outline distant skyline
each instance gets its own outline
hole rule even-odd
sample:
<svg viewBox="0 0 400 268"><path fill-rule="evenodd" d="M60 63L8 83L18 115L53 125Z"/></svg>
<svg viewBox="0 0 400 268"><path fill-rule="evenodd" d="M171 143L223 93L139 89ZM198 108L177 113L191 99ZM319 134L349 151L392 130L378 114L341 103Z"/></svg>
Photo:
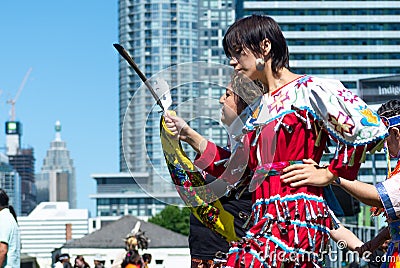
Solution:
<svg viewBox="0 0 400 268"><path fill-rule="evenodd" d="M112 45L118 41L118 1L73 0L69 1L17 1L0 1L0 34L2 41L0 45L0 127L0 148L5 146L4 124L10 117L11 106L6 101L14 98L27 71L33 68L15 105L16 120L21 121L23 128L22 147L33 147L36 160L35 173L40 172L46 152L55 136L55 124L58 119L62 126L61 137L66 143L76 170L77 208L88 208L90 212L95 213L94 201L88 196L95 193L95 181L89 176L94 173L113 173L119 171L118 116L118 54Z"/></svg>

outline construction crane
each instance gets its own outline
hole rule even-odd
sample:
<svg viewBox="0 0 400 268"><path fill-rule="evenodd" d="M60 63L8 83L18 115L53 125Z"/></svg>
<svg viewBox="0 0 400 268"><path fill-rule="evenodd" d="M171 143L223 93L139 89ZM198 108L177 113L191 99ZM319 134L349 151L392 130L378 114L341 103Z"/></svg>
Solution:
<svg viewBox="0 0 400 268"><path fill-rule="evenodd" d="M10 117L10 121L15 121L15 106L16 102L18 99L21 93L30 74L32 70L32 66L27 72L24 77L18 90L14 98L14 99L7 100L7 104L11 104Z"/></svg>

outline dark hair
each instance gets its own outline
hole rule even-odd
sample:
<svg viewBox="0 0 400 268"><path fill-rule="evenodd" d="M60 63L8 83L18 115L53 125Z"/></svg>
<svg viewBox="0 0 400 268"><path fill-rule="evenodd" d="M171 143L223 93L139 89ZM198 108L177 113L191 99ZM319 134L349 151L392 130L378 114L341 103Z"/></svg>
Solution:
<svg viewBox="0 0 400 268"><path fill-rule="evenodd" d="M82 266L85 268L90 268L90 266L85 260L83 255L77 255L74 262L74 268L75 266L77 267L79 266L76 266L76 264L77 260L80 260L82 262L83 262L84 265ZM79 267L81 267L80 265Z"/></svg>
<svg viewBox="0 0 400 268"><path fill-rule="evenodd" d="M4 190L0 188L0 207L8 207L9 203L9 198L5 191Z"/></svg>
<svg viewBox="0 0 400 268"><path fill-rule="evenodd" d="M148 253L144 253L143 255L142 253L142 258L144 262L146 262L150 264L152 259L152 255Z"/></svg>
<svg viewBox="0 0 400 268"><path fill-rule="evenodd" d="M10 212L13 216L16 222L18 222L16 213L14 209L10 204L9 206L9 198L7 194L4 190L0 188L0 207L7 208L8 208Z"/></svg>
<svg viewBox="0 0 400 268"><path fill-rule="evenodd" d="M271 49L266 59L266 60L271 59L271 67L274 74L276 74L278 70L284 67L289 68L289 53L286 41L280 28L276 21L269 16L261 15L252 15L238 20L229 27L223 39L223 46L225 54L228 58L232 57L231 53L236 50L246 48L252 52L257 56L261 56L263 52L260 45L263 40L268 39L271 43Z"/></svg>
<svg viewBox="0 0 400 268"><path fill-rule="evenodd" d="M144 231L139 230L136 234L127 234L129 235L125 238L126 250L137 249L135 248L142 249L147 249L149 241L149 238L146 236Z"/></svg>
<svg viewBox="0 0 400 268"><path fill-rule="evenodd" d="M129 250L126 254L124 259L121 265L122 268L124 268L129 264L139 264L142 268L143 264L143 261L140 255L137 250Z"/></svg>
<svg viewBox="0 0 400 268"><path fill-rule="evenodd" d="M64 253L60 255L59 256L58 258L61 263L63 260L67 260L70 259L70 255L68 253Z"/></svg>
<svg viewBox="0 0 400 268"><path fill-rule="evenodd" d="M391 100L385 103L380 106L377 112L380 116L386 117L390 117L398 115L400 115L400 100L394 99L395 100Z"/></svg>

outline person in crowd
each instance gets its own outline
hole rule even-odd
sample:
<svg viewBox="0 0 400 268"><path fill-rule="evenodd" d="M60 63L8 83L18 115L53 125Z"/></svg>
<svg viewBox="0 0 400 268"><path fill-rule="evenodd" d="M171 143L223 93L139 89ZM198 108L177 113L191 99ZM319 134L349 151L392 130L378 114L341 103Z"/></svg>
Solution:
<svg viewBox="0 0 400 268"><path fill-rule="evenodd" d="M96 255L94 259L94 268L104 268L105 266L105 260L100 255Z"/></svg>
<svg viewBox="0 0 400 268"><path fill-rule="evenodd" d="M74 264L74 268L90 268L90 266L85 260L83 256L84 255L77 255L77 257L75 259Z"/></svg>
<svg viewBox="0 0 400 268"><path fill-rule="evenodd" d="M286 41L278 25L271 17L260 15L254 15L238 20L227 29L223 42L224 50L236 72L262 84L264 94L254 111L245 122L242 134L235 137L238 145L230 152L223 151L210 142L199 141L196 145L201 155L196 161L196 165L212 175L236 185L248 167L254 174L249 184L249 189L253 195L252 226L241 241L232 243L227 260L226 267L259 267L260 265L276 267L310 267L319 266L320 255L324 250L329 238L331 223L330 214L323 196L323 187L340 176L354 181L367 151L373 152L382 146L387 131L377 114L358 97L354 95L338 81L306 75L299 75L289 71L289 55ZM329 140L337 141L335 156L328 166L319 167L308 159L312 159L319 162ZM294 188L292 184L283 182L300 176L310 180L323 177L324 184L306 185ZM182 126L176 125L169 128L179 137L189 135ZM226 165L215 165L228 156L229 160Z"/></svg>
<svg viewBox="0 0 400 268"><path fill-rule="evenodd" d="M70 255L68 253L64 253L59 256L59 259L61 263L63 268L72 268L72 264L70 262Z"/></svg>
<svg viewBox="0 0 400 268"><path fill-rule="evenodd" d="M9 198L7 194L4 190L0 188L0 267L5 267L9 268L16 267L20 267L20 249L21 245L20 240L20 232L19 227L17 221L17 217L14 209L9 203Z"/></svg>
<svg viewBox="0 0 400 268"><path fill-rule="evenodd" d="M55 256L55 260L53 266L51 267L58 268L63 268L63 266L59 259L60 255L58 252Z"/></svg>
<svg viewBox="0 0 400 268"><path fill-rule="evenodd" d="M144 268L148 268L148 264L150 264L152 260L152 255L148 253L144 253L143 255L142 253L143 264L144 262Z"/></svg>
<svg viewBox="0 0 400 268"><path fill-rule="evenodd" d="M134 227L131 231L131 232L127 234L124 240L125 242L125 247L124 251L123 251L117 255L113 263L112 264L111 268L120 268L125 259L126 261L127 259L127 254L131 254L133 252L137 252L141 249L142 250L147 249L149 241L151 241L149 239L145 234L145 232L140 229L141 223L140 221L137 221Z"/></svg>
<svg viewBox="0 0 400 268"><path fill-rule="evenodd" d="M144 262L138 251L133 249L134 250L130 250L126 253L125 258L121 265L121 268L143 268L144 266Z"/></svg>

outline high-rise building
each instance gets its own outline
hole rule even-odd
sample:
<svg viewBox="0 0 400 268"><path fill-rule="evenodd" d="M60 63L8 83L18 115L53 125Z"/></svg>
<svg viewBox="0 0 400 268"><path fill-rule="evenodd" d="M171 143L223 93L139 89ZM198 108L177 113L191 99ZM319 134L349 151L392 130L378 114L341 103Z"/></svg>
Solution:
<svg viewBox="0 0 400 268"><path fill-rule="evenodd" d="M43 165L40 173L36 175L38 198L38 203L48 201L52 202L65 201L69 202L70 206L72 209L76 208L76 185L75 168L73 164L73 160L71 159L69 150L67 149L66 142L61 139L61 125L58 120L55 125L55 139L50 143L50 147L47 151L46 156L43 161Z"/></svg>
<svg viewBox="0 0 400 268"><path fill-rule="evenodd" d="M221 41L225 27L234 21L234 12L231 1L223 0L217 4L207 0L196 1L180 0L173 1L155 0L119 0L119 42L128 52L147 78L157 76L167 81L171 92L172 106L178 115L189 121L191 126L205 136L219 144L226 144L226 132L219 126L220 108L218 101L229 78L228 67L220 68L225 58ZM120 107L119 113L120 123L120 174L104 174L100 177L94 175L97 182L97 194L91 197L96 199L97 216L133 215L143 217L153 216L165 207L165 204L182 204L171 180L165 162L159 136L160 109L156 106L153 98L132 68L121 58L119 71ZM108 191L119 184L125 185L120 189L136 188L117 194ZM194 152L188 145L183 143L184 150L190 158L194 158ZM145 185L141 174L147 174L148 179ZM135 177L135 182L131 180L130 176ZM153 80L149 83L153 85Z"/></svg>
<svg viewBox="0 0 400 268"><path fill-rule="evenodd" d="M9 155L9 162L12 167L18 172L21 178L21 215L26 215L30 213L34 209L36 205L36 189L34 173L34 167L35 161L32 147L27 149L20 149L17 155Z"/></svg>
<svg viewBox="0 0 400 268"><path fill-rule="evenodd" d="M237 18L253 14L264 14L272 17L279 23L289 46L291 68L297 73L338 79L348 88L357 92L357 80L400 73L400 1L348 1L344 4L339 1L313 1L311 5L309 1L268 1L238 0L236 7Z"/></svg>
<svg viewBox="0 0 400 268"><path fill-rule="evenodd" d="M171 90L172 108L177 111L178 115L190 122L191 126L205 136L219 144L226 144L226 132L219 124L220 113L218 100L224 91L232 69L228 65L220 66L227 61L222 48L222 37L227 26L233 22L235 13L232 2L227 0L217 1L202 0L198 1L178 0L174 1L152 0L119 0L119 40L135 61L146 77L159 76L166 80ZM128 64L121 57L120 66L120 172L148 172L152 182L152 188L148 191L161 192L175 191L170 179L165 163L159 137L160 108L154 106L155 102L150 93L146 90L138 76ZM183 144L185 150L192 159L195 153L187 145Z"/></svg>
<svg viewBox="0 0 400 268"><path fill-rule="evenodd" d="M224 52L222 44L222 40L226 30L235 20L235 12L232 0L213 1L207 0L199 0L199 6L198 25L199 43L199 62L216 63L224 65L224 67L215 66L209 67L209 70L200 76L200 80L205 82L199 88L200 101L196 105L196 111L199 116L197 120L191 122L191 126L205 137L220 145L226 145L227 141L227 134L225 130L219 123L221 113L220 110L219 98L225 93L226 82L228 81L233 69L229 66L229 62Z"/></svg>
<svg viewBox="0 0 400 268"><path fill-rule="evenodd" d="M6 137L6 152L9 159L9 164L18 172L21 179L21 186L20 190L21 198L21 215L26 215L31 212L36 205L36 192L34 172L34 167L35 163L34 154L33 148L21 148L22 124L17 121L7 121L5 125Z"/></svg>
<svg viewBox="0 0 400 268"><path fill-rule="evenodd" d="M185 62L194 62L198 60L198 2L185 0L170 1L158 0L119 0L119 40L135 61L146 77L150 78L159 72L167 69L172 71L164 72L163 77L171 89L171 98L175 107L182 102L187 104L177 108L178 114L185 118L194 118L194 109L195 103L189 100L199 96L197 85L185 81L195 81L194 76L197 71L195 65L189 65L177 71L173 69L179 68L178 64ZM120 69L120 172L148 172L151 179L147 192L175 192L166 167L159 136L160 108L156 106L153 97L144 86L139 87L143 84L139 77L121 57Z"/></svg>
<svg viewBox="0 0 400 268"><path fill-rule="evenodd" d="M21 179L18 173L9 163L8 157L0 152L0 186L7 194L9 198L9 204L12 205L18 217L21 215Z"/></svg>
<svg viewBox="0 0 400 268"><path fill-rule="evenodd" d="M119 0L119 41L131 55L141 70L148 78L162 70L183 62L191 62L197 60L197 25L198 5L197 1L179 0L175 1L151 0ZM160 165L163 160L159 139L159 109L153 112L154 98L145 90L138 90L142 82L130 66L121 58L120 65L120 171L146 172L151 164ZM197 92L188 89L186 90L176 90L172 92L173 101L181 101L192 96ZM177 76L166 78L173 83L172 87L181 84L181 78ZM187 69L183 75L188 76L192 75L193 70ZM130 101L134 103L127 110Z"/></svg>

